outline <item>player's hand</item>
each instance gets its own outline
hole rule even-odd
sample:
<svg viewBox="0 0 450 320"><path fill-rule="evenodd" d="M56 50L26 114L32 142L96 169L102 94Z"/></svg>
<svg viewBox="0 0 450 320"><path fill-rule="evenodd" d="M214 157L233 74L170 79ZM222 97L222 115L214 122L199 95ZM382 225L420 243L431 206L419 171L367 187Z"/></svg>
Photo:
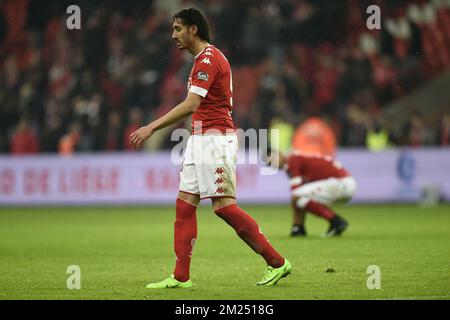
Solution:
<svg viewBox="0 0 450 320"><path fill-rule="evenodd" d="M130 141L133 146L134 150L139 150L141 147L142 143L152 135L154 131L152 127L149 125L140 128L131 134L130 135Z"/></svg>

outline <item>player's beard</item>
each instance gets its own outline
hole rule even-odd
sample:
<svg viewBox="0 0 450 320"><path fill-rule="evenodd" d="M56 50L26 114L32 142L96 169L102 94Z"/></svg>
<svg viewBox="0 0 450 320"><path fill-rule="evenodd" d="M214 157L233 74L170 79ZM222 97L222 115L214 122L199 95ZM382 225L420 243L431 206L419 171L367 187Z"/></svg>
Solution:
<svg viewBox="0 0 450 320"><path fill-rule="evenodd" d="M179 38L175 40L177 47L180 50L184 50L189 48L191 43L189 36L185 36L183 39Z"/></svg>
<svg viewBox="0 0 450 320"><path fill-rule="evenodd" d="M181 39L176 39L178 40L175 40L177 47L179 50L183 50L186 49L186 44L185 46L186 41L182 41Z"/></svg>
<svg viewBox="0 0 450 320"><path fill-rule="evenodd" d="M178 49L183 50L184 48L184 47L180 41L176 41L176 45Z"/></svg>

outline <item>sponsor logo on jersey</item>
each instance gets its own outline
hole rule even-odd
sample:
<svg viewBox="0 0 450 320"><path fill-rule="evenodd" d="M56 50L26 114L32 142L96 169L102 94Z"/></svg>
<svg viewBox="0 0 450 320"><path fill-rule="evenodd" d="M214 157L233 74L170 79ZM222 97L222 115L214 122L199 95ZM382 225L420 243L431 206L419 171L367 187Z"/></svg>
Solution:
<svg viewBox="0 0 450 320"><path fill-rule="evenodd" d="M206 57L200 62L203 63L211 65L211 63L209 59L209 58Z"/></svg>
<svg viewBox="0 0 450 320"><path fill-rule="evenodd" d="M199 80L208 81L208 74L204 72L200 71L197 74L197 79Z"/></svg>
<svg viewBox="0 0 450 320"><path fill-rule="evenodd" d="M212 56L214 55L210 52L208 51L203 54L206 55Z"/></svg>

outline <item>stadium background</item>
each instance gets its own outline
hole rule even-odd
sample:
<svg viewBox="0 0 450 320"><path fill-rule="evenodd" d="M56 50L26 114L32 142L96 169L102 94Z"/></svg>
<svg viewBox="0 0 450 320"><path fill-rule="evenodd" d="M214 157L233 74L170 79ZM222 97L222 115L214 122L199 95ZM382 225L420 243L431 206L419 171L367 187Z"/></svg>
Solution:
<svg viewBox="0 0 450 320"><path fill-rule="evenodd" d="M389 142L396 146L449 146L449 100L443 100L416 110L408 106L395 116L387 118L389 109L394 102L413 93L446 73L450 65L448 1L285 1L204 1L200 6L208 16L213 30L214 42L228 56L233 68L235 110L234 121L239 128L271 128L276 120L296 128L306 117L321 113L329 122L341 147L365 147L368 134L384 130L389 136ZM66 148L83 152L129 150L128 133L144 122L164 113L185 95L186 77L191 65L189 57L178 52L171 39L171 14L184 5L184 1L78 1L82 15L82 30L68 30L66 25L68 1L20 1L2 1L0 20L1 59L0 96L1 114L0 150L4 153L58 152L62 138L70 132L80 131L80 139ZM373 3L381 7L382 30L368 30L366 26L366 8ZM170 147L170 139L162 138L152 147L158 149ZM15 134L19 127L28 134L23 137Z"/></svg>
<svg viewBox="0 0 450 320"><path fill-rule="evenodd" d="M198 4L207 14L212 26L215 44L222 49L232 64L235 108L233 114L236 127L242 129L279 129L280 145L271 144L284 151L293 149L341 157L363 187L354 201L418 201L423 195L448 200L450 196L447 162L450 139L450 94L448 88L450 81L450 22L448 1L317 1L206 1ZM49 160L16 159L8 165L8 158L2 158L3 167L1 171L2 201L20 203L42 195L38 202L82 202L92 194L110 192L110 197L100 196L97 202L132 203L171 203L171 192L176 192L177 166L171 166L168 151L179 141L172 141L171 134L176 127L189 127L189 120L159 132L146 143L141 163L146 162L146 166L134 169L135 174L125 173L127 160L119 155L132 153L128 135L145 123L165 113L185 97L186 79L191 66L189 53L180 53L171 40L171 14L187 3L176 1L81 1L81 30L69 30L66 24L68 1L3 1L0 22L1 49L0 104L0 152L7 155L46 154ZM283 176L277 175L273 184L281 194L267 198L271 191L263 187L268 182L257 178L257 170L240 170L242 201L247 202L269 201L286 203L288 196ZM381 29L368 30L366 22L370 15L366 10L373 3L381 9ZM36 165L55 161L51 155L90 155L88 162L61 158L52 165ZM370 193L377 188L382 193L384 183L396 187L387 195L377 197ZM115 196L133 187L141 194L139 198ZM61 185L63 180L75 185L72 198ZM93 171L103 167L107 172L89 180ZM156 170L169 173L165 176L153 177ZM241 139L241 150L248 148L247 140ZM345 153L349 148L358 149L360 153ZM368 157L363 149L379 153ZM409 192L401 186L415 183ZM255 190L259 198L245 196ZM423 147L437 151L421 153ZM59 162L64 172L55 172ZM126 180L136 181L132 187Z"/></svg>
<svg viewBox="0 0 450 320"><path fill-rule="evenodd" d="M373 238L387 240L376 242L376 251L396 273L387 277L400 278L397 262L416 264L407 276L413 282L419 269L428 275L411 287L395 286L375 296L381 298L430 296L449 299L450 284L446 269L450 260L448 246L449 215L447 203L450 196L450 1L406 1L297 1L293 0L273 1L75 1L2 0L0 4L0 214L3 234L2 243L3 298L192 298L189 294L162 296L134 292L105 294L103 284L77 296L64 290L64 273L57 282L50 274L39 283L19 282L15 267L22 266L20 275L28 278L41 267L56 273L72 256L61 252L74 241L86 251L74 254L91 266L108 261L108 256L99 259L97 253L115 246L123 253L128 243L140 246L137 237L151 247L134 254L151 255L151 261L138 259L145 268L171 264L169 236L174 208L155 205L175 203L179 167L170 161L170 150L176 144L169 137L174 128L188 127L188 121L158 132L139 153L132 151L127 137L139 126L163 114L184 98L191 57L178 51L170 38L172 14L183 7L193 5L203 10L211 23L215 43L231 61L234 86L234 120L237 127L243 129L275 128L280 130L279 148L321 152L335 156L354 173L360 186L354 202L370 204L339 207L354 225L343 242L330 244L329 260L323 261L324 244L312 240L300 246L311 262L303 272L313 273L327 263L343 268L351 260L363 267L370 261L355 257ZM290 218L288 183L284 173L261 178L259 166L238 168L238 192L244 204L257 204L251 210L274 240L297 254L299 244L286 241ZM317 286L324 279L319 275L311 280L305 294L291 288L280 298L371 298L368 292L358 295L352 286L329 292ZM81 30L68 30L66 7L76 3L81 9ZM381 30L369 30L366 25L368 6L374 4L381 8ZM212 238L230 235L209 214L202 223ZM127 285L136 286L149 269L134 266L126 257L123 267L135 271L136 278L124 280ZM221 291L205 292L203 297L240 298L238 282L228 287L228 296ZM311 217L309 224L313 236L325 227L322 222ZM100 240L96 254L85 248L89 240ZM432 264L414 250L418 247L431 254ZM119 244L114 236L130 237L134 230L136 238ZM250 297L268 299L274 297L250 290ZM30 255L37 261L31 272L25 260ZM146 205L105 209L99 205L136 205ZM46 259L36 255L43 248L50 249ZM214 258L216 248L199 248ZM105 279L94 267L91 278ZM385 252L393 243L403 250ZM106 227L99 222L106 215L110 220ZM243 247L241 255L234 258L247 262ZM407 206L392 206L392 202L409 202ZM354 241L368 235L367 244ZM163 247L155 249L151 244L154 239ZM409 238L408 249L399 238ZM334 254L345 247L343 258ZM343 274L353 278L352 270L345 270ZM122 284L109 283L119 291ZM47 291L48 282L57 290ZM147 226L145 230L129 221ZM230 248L242 249L233 242Z"/></svg>

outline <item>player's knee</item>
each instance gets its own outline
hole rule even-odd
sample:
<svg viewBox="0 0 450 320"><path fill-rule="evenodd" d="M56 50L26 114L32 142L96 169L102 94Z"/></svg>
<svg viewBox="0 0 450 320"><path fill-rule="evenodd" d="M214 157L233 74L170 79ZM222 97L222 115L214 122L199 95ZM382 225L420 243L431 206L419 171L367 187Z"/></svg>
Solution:
<svg viewBox="0 0 450 320"><path fill-rule="evenodd" d="M213 210L217 213L217 210L227 207L231 205L236 204L236 200L233 198L226 197L222 197L220 198L216 198L212 199Z"/></svg>
<svg viewBox="0 0 450 320"><path fill-rule="evenodd" d="M219 209L217 210L215 210L214 213L220 218L228 224L228 225L233 226L232 221L233 220L232 218L233 214L229 212L225 212Z"/></svg>
<svg viewBox="0 0 450 320"><path fill-rule="evenodd" d="M308 203L311 199L310 197L305 196L301 196L296 199L296 204L298 208L303 209L305 208Z"/></svg>
<svg viewBox="0 0 450 320"><path fill-rule="evenodd" d="M347 183L348 196L349 198L353 197L356 191L357 186L356 182L354 178L350 179L349 179Z"/></svg>
<svg viewBox="0 0 450 320"><path fill-rule="evenodd" d="M215 211L214 211L217 217L221 218L223 221L229 224L229 223L224 215L219 212Z"/></svg>

